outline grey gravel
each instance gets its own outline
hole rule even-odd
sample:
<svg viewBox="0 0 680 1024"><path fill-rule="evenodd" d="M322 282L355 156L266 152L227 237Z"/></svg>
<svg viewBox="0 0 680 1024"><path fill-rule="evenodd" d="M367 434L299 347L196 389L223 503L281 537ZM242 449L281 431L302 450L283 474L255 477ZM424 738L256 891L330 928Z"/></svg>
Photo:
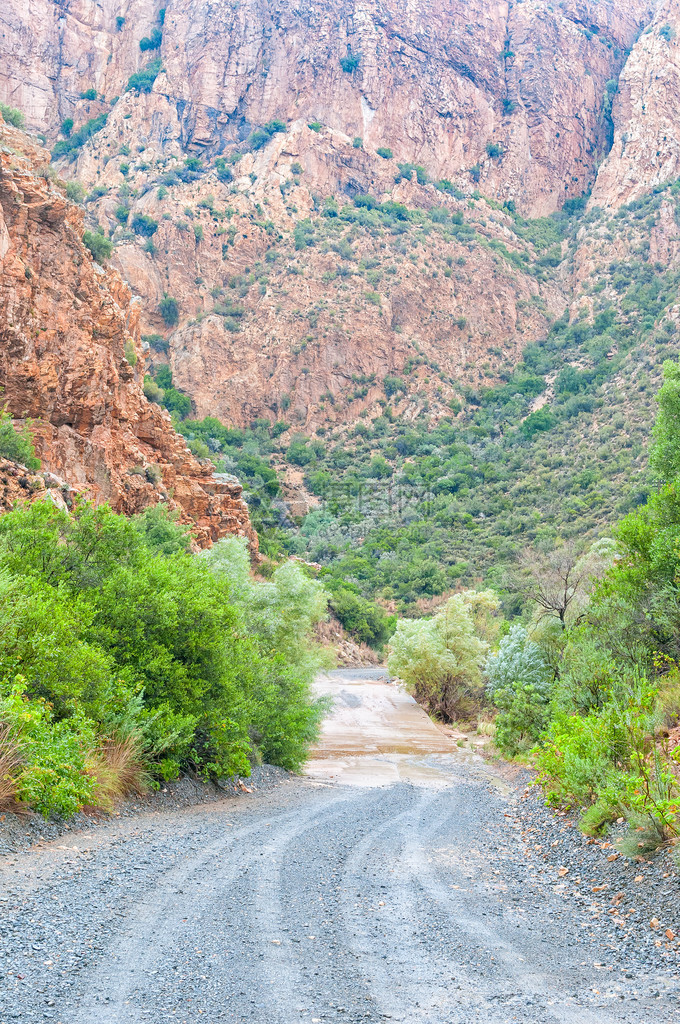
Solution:
<svg viewBox="0 0 680 1024"><path fill-rule="evenodd" d="M63 1024L196 1021L278 1024L403 1021L407 1024L554 1024L645 1024L680 1021L680 976L677 949L622 937L605 912L595 916L591 905L612 899L583 889L583 903L556 876L560 865L593 874L578 857L607 859L522 790L502 790L488 769L440 757L428 759L447 775L448 788L424 788L403 784L378 789L320 785L292 778L241 799L140 811L82 829L0 862L0 1021L54 1021ZM555 859L530 848L556 837L564 845Z"/></svg>

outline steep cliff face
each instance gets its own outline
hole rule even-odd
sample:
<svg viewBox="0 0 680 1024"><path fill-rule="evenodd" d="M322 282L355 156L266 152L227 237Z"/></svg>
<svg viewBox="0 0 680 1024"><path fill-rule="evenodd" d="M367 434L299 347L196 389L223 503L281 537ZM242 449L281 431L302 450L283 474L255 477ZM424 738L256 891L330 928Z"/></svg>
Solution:
<svg viewBox="0 0 680 1024"><path fill-rule="evenodd" d="M163 66L138 120L146 146L166 154L177 146L215 154L246 139L252 128L273 119L319 121L351 137L361 137L367 151L390 146L398 159L424 164L433 176L470 180L471 167L486 193L516 201L527 213L548 213L592 184L597 159L608 148L609 122L603 114L608 82L618 77L627 52L655 11L655 0L563 0L549 6L541 0L390 0L386 3L315 0L302 6L290 0L246 0L239 4L169 0L161 29L158 5L145 0L62 3L39 0L28 9L18 0L10 0L3 11L0 38L0 98L25 110L30 126L54 137L65 117L80 122L110 108L110 101L124 92L130 73L158 54ZM159 48L140 52L139 41L155 31L163 31ZM107 132L116 133L122 113L114 109ZM490 157L486 148L498 146L504 157ZM80 98L92 88L98 100Z"/></svg>
<svg viewBox="0 0 680 1024"><path fill-rule="evenodd" d="M658 8L654 21L639 38L624 68L612 113L615 131L612 149L600 170L593 190L592 205L620 207L654 188L680 176L680 135L678 131L678 104L680 97L680 4L677 0L665 0Z"/></svg>
<svg viewBox="0 0 680 1024"><path fill-rule="evenodd" d="M409 387L389 384L391 406L406 420L425 408L436 418L447 414L465 392L506 375L527 343L544 337L554 317L596 310L603 295L587 285L602 261L626 258L626 241L583 231L573 247L551 222L528 224L521 218L549 214L593 188L591 206L616 207L680 173L677 121L679 0L386 0L313 0L303 7L290 0L243 0L239 3L163 0L35 1L29 12L18 0L9 0L0 19L0 98L22 109L30 126L56 141L66 117L77 127L104 113L107 123L56 161L60 173L87 186L86 217L114 239L113 264L141 303L129 308L119 280L110 274L103 286L128 319L127 332L161 336L175 384L192 397L194 412L245 426L257 417L284 418L296 429L321 430L379 412L387 377L405 375ZM675 249L672 209L649 241L659 258ZM122 386L140 389L141 361L115 368ZM127 89L129 75L157 60L155 72L142 88ZM276 119L286 127L255 147L251 133ZM63 466L71 458L64 431L50 448ZM164 296L178 300L177 323L160 313ZM125 494L154 487L141 478L125 480ZM157 427L159 408L145 404L139 417ZM107 275L88 262L94 288ZM88 469L90 486L104 487Z"/></svg>
<svg viewBox="0 0 680 1024"><path fill-rule="evenodd" d="M116 272L98 267L82 242L84 213L70 202L45 170L49 154L29 142L24 134L0 123L0 383L3 401L14 418L32 421L37 452L45 466L87 497L110 502L116 510L131 513L161 501L180 512L183 521L195 523L197 541L204 546L228 532L240 533L256 544L239 484L213 476L212 465L198 463L172 428L168 414L146 400L140 386L144 357L138 331L139 304L130 302L130 293Z"/></svg>

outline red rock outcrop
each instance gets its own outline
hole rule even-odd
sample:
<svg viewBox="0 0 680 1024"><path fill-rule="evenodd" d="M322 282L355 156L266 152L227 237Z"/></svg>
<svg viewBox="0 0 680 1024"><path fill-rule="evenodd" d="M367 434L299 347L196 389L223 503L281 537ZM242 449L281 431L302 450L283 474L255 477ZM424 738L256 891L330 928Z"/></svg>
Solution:
<svg viewBox="0 0 680 1024"><path fill-rule="evenodd" d="M15 419L31 422L36 448L44 467L93 500L110 502L114 509L130 514L161 501L180 513L183 521L194 524L197 543L204 546L229 532L246 536L254 549L257 543L237 481L214 475L211 463L197 461L172 427L168 413L147 401L142 391L144 356L139 338L139 303L130 303L130 291L116 272L100 268L83 244L83 211L66 200L64 192L45 169L49 155L17 130L0 123L0 384L3 402Z"/></svg>
<svg viewBox="0 0 680 1024"><path fill-rule="evenodd" d="M620 77L618 93L614 101L612 115L615 128L613 146L598 174L590 204L605 207L618 207L680 176L680 134L678 130L678 105L680 101L680 1L665 0L660 5L653 22L637 41Z"/></svg>

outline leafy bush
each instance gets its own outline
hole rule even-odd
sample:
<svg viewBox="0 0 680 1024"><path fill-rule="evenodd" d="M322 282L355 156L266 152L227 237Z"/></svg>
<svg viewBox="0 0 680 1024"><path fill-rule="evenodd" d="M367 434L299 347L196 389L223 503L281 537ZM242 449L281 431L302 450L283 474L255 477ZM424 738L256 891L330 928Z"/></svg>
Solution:
<svg viewBox="0 0 680 1024"><path fill-rule="evenodd" d="M12 420L4 410L0 410L0 456L23 465L34 472L40 469L40 461L36 456L28 426L18 431L13 425Z"/></svg>
<svg viewBox="0 0 680 1024"><path fill-rule="evenodd" d="M216 174L219 180L226 183L233 181L233 173L230 166L229 166L224 158L218 157L215 161Z"/></svg>
<svg viewBox="0 0 680 1024"><path fill-rule="evenodd" d="M147 237L149 237L155 233L158 227L158 222L146 214L136 214L131 221L132 230L137 234Z"/></svg>
<svg viewBox="0 0 680 1024"><path fill-rule="evenodd" d="M45 813L71 813L87 801L107 806L114 794L139 783L145 763L164 776L184 766L212 776L249 771L250 758L265 757L292 769L299 769L323 708L311 698L309 686L323 659L310 640L311 626L324 614L325 598L321 585L307 578L299 565L284 563L264 585L251 581L246 543L232 538L199 557L190 552L185 530L156 507L129 521L105 508L79 504L70 516L46 500L16 510L0 518L0 679L10 679L20 662L23 676L0 686L0 719L11 727L9 740L20 753L21 771L11 782L20 798Z"/></svg>
<svg viewBox="0 0 680 1024"><path fill-rule="evenodd" d="M108 117L105 112L90 119L75 132L65 139L59 140L52 149L52 158L57 159L64 156L74 159L84 144L95 134L104 128Z"/></svg>
<svg viewBox="0 0 680 1024"><path fill-rule="evenodd" d="M493 159L498 158L503 155L503 151L501 145L497 143L489 142L486 145L486 152L489 157Z"/></svg>
<svg viewBox="0 0 680 1024"><path fill-rule="evenodd" d="M379 147L376 151L377 155L378 155L384 159L390 159L394 156L392 150L388 147Z"/></svg>
<svg viewBox="0 0 680 1024"><path fill-rule="evenodd" d="M351 74L358 68L361 58L361 54L348 54L348 55L340 58L339 62L343 72Z"/></svg>
<svg viewBox="0 0 680 1024"><path fill-rule="evenodd" d="M287 127L285 122L279 119L273 119L263 126L255 129L249 137L248 141L251 148L257 150L261 148L268 143L274 134L285 132Z"/></svg>
<svg viewBox="0 0 680 1024"><path fill-rule="evenodd" d="M96 783L94 776L88 773L88 756L94 745L95 739L93 726L81 717L55 722L48 704L42 700L30 700L25 693L25 680L19 675L12 684L0 683L0 720L8 726L10 739L15 744L19 756L13 780L13 788L17 798L47 817L53 814L68 816L81 809L84 804L93 803Z"/></svg>
<svg viewBox="0 0 680 1024"><path fill-rule="evenodd" d="M394 616L390 616L380 607L347 589L340 589L331 596L330 606L345 630L355 639L377 649L381 649L393 633L396 620Z"/></svg>
<svg viewBox="0 0 680 1024"><path fill-rule="evenodd" d="M156 79L161 72L162 68L161 58L157 58L152 61L143 69L132 74L128 80L125 91L134 91L138 93L150 93Z"/></svg>
<svg viewBox="0 0 680 1024"><path fill-rule="evenodd" d="M479 592L465 591L451 597L442 610L430 619L400 620L390 642L388 664L390 672L400 678L419 701L433 713L450 721L470 715L477 709L483 696L482 669L488 650L488 642L477 635L476 620L480 614L494 614L498 607L498 600L492 591Z"/></svg>
<svg viewBox="0 0 680 1024"><path fill-rule="evenodd" d="M154 28L150 37L145 36L140 39L139 47L142 52L153 50L160 48L162 41L162 31L158 28Z"/></svg>
<svg viewBox="0 0 680 1024"><path fill-rule="evenodd" d="M308 124L308 126L313 132L319 133L323 126L321 122L315 121Z"/></svg>
<svg viewBox="0 0 680 1024"><path fill-rule="evenodd" d="M144 383L143 387L144 393L148 400L154 402L159 405L163 403L165 395L164 391L158 384L150 374L145 374Z"/></svg>
<svg viewBox="0 0 680 1024"><path fill-rule="evenodd" d="M516 684L531 686L545 697L549 696L552 680L550 667L541 648L528 637L527 630L519 624L511 626L506 636L501 640L498 651L487 658L485 669L487 680L487 691L493 700L499 691L510 689Z"/></svg>
<svg viewBox="0 0 680 1024"><path fill-rule="evenodd" d="M95 101L97 98L97 93L95 88L91 87L84 91L80 93L81 98L90 101Z"/></svg>
<svg viewBox="0 0 680 1024"><path fill-rule="evenodd" d="M429 179L426 169L422 166L407 162L405 163L398 163L399 173L394 177L397 183L402 180L412 180L414 172L419 184L426 184Z"/></svg>
<svg viewBox="0 0 680 1024"><path fill-rule="evenodd" d="M175 298L165 295L159 304L159 311L166 325L170 326L174 326L178 323L179 317L179 306L178 302Z"/></svg>
<svg viewBox="0 0 680 1024"><path fill-rule="evenodd" d="M61 132L67 139L71 134L74 126L74 122L73 118L69 117L62 122L61 128Z"/></svg>
<svg viewBox="0 0 680 1024"><path fill-rule="evenodd" d="M101 233L86 230L83 235L82 241L93 257L98 263L102 264L111 256L113 249L113 243Z"/></svg>
<svg viewBox="0 0 680 1024"><path fill-rule="evenodd" d="M17 109L2 103L0 103L0 114L5 122L19 129L23 129L25 125L25 119L23 113Z"/></svg>
<svg viewBox="0 0 680 1024"><path fill-rule="evenodd" d="M85 198L85 190L81 183L77 181L72 180L66 182L66 195L69 200L76 203L82 203Z"/></svg>

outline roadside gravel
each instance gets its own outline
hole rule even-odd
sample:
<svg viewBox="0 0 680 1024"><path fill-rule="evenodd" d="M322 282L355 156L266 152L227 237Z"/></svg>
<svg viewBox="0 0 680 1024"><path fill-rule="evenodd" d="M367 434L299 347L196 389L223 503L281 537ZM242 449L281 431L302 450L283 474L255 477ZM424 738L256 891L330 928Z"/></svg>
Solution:
<svg viewBox="0 0 680 1024"><path fill-rule="evenodd" d="M185 776L143 796L130 796L118 804L112 816L97 810L84 811L65 820L58 817L47 819L38 814L26 812L18 814L8 811L0 814L0 857L26 850L35 845L85 830L106 826L117 819L135 817L142 813L152 811L170 811L189 806L219 801L253 792L267 792L289 777L289 773L276 766L262 765L254 768L250 777L233 779L220 785Z"/></svg>
<svg viewBox="0 0 680 1024"><path fill-rule="evenodd" d="M16 1020L90 1024L142 1022L293 1024L402 1021L406 1024L646 1024L680 1022L680 963L676 948L615 924L607 912L613 893L613 871L626 873L626 867L577 837L572 826L550 814L530 795L503 787L488 766L457 762L455 756L439 755L418 759L440 776L441 784L363 788L291 779L260 795L122 816L0 861L0 1023ZM558 876L560 866L582 879L578 887ZM612 887L593 894L591 880L603 880ZM650 910L642 897L637 902L641 920ZM668 875L669 893L677 893L677 877Z"/></svg>

